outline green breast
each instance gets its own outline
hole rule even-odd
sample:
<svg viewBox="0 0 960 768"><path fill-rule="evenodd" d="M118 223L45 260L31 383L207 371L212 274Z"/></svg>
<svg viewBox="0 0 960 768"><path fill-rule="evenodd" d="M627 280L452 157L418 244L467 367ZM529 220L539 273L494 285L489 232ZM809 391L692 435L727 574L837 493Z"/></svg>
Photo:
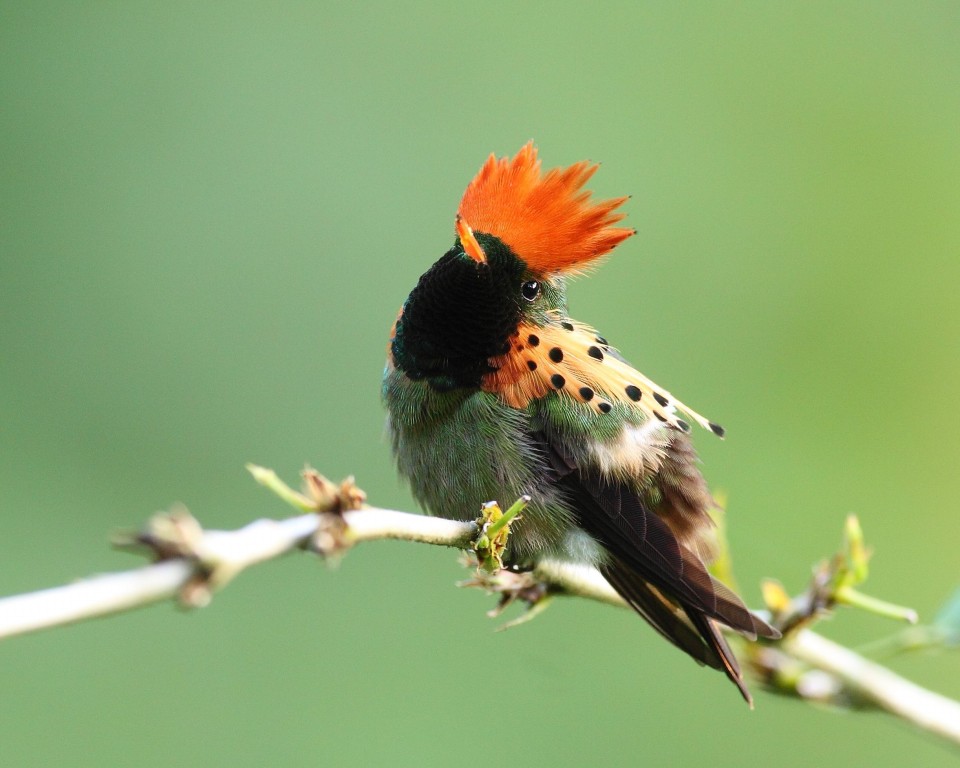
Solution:
<svg viewBox="0 0 960 768"><path fill-rule="evenodd" d="M549 481L548 474L529 434L529 413L505 406L497 396L475 389L462 388L444 392L435 391L425 380L413 381L397 370L386 370L381 393L389 413L388 424L399 472L409 481L415 496L430 514L466 520L478 517L481 504L495 499L505 508L524 493L533 498L516 527L510 544L513 560L520 561L542 553L560 554L569 549L572 516Z"/></svg>

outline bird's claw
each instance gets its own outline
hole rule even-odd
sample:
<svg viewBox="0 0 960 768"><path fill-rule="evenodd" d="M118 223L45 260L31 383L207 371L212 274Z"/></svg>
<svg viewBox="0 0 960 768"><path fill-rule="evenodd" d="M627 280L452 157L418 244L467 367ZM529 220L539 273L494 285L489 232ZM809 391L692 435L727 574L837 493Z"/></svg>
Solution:
<svg viewBox="0 0 960 768"><path fill-rule="evenodd" d="M488 573L494 573L503 569L503 556L506 549L511 524L520 519L519 514L531 500L531 496L523 495L504 513L496 501L487 502L481 506L481 513L476 522L480 532L472 547L477 557L478 568Z"/></svg>

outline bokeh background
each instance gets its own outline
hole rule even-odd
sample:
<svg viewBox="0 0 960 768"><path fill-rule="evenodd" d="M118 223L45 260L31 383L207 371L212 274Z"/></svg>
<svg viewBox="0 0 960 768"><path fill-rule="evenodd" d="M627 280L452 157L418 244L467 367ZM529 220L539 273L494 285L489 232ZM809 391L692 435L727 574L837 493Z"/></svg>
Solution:
<svg viewBox="0 0 960 768"><path fill-rule="evenodd" d="M458 196L489 152L509 154L534 137L547 167L588 158L604 162L591 187L602 196L633 194L626 211L639 234L571 292L573 314L597 326L653 378L729 429L725 443L699 436L707 477L729 497L730 535L739 582L753 605L764 575L801 589L814 562L836 550L845 514L858 512L875 553L869 591L932 616L958 582L960 415L960 6L952 2L848 3L91 3L0 4L0 594L12 594L139 563L106 545L107 534L180 501L212 528L288 513L244 473L248 460L274 467L293 482L305 461L336 478L352 472L379 506L414 508L391 466L378 391L388 327L416 277L450 245ZM334 571L301 554L247 572L204 611L185 614L169 605L0 643L1 741L4 765L447 765L485 761L532 765L947 765L957 756L884 715L839 715L760 692L750 713L722 676L701 670L631 615L582 601L561 601L533 624L500 635L484 613L492 600L452 586L464 574L453 552L398 542L359 547ZM895 669L950 696L960 696L960 655L921 654L894 660ZM852 646L894 631L883 619L844 612L820 628Z"/></svg>

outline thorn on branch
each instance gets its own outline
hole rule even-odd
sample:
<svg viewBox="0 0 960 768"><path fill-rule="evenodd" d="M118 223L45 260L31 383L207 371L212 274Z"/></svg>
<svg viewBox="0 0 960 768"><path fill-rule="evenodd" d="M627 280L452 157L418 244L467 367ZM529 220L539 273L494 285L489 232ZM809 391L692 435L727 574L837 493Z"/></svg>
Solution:
<svg viewBox="0 0 960 768"><path fill-rule="evenodd" d="M316 532L305 542L304 548L327 559L331 565L338 565L340 559L353 544L349 530L342 516L336 513L319 513Z"/></svg>
<svg viewBox="0 0 960 768"><path fill-rule="evenodd" d="M468 580L460 582L457 586L482 589L489 594L499 594L497 605L486 614L492 618L497 618L512 604L518 600L526 604L526 609L519 617L500 626L499 631L517 626L533 619L547 608L552 595L549 585L537 580L533 573L502 568L491 572L478 566L474 577ZM470 559L467 564L473 566L477 566L477 562Z"/></svg>
<svg viewBox="0 0 960 768"><path fill-rule="evenodd" d="M352 475L337 484L307 465L302 472L303 488L302 492L295 491L280 479L273 470L249 463L247 467L257 482L271 490L279 497L299 510L317 512L319 517L316 533L304 544L304 548L335 562L352 544L349 530L342 517L344 512L363 508L366 500L366 493L357 486Z"/></svg>
<svg viewBox="0 0 960 768"><path fill-rule="evenodd" d="M338 485L331 481L311 467L306 467L301 474L304 482L305 491L311 500L316 511L338 515L342 515L344 511L361 509L366 500L366 494L356 485L354 476L350 475Z"/></svg>
<svg viewBox="0 0 960 768"><path fill-rule="evenodd" d="M772 617L772 624L780 630L784 639L776 645L752 644L747 647L748 662L756 675L774 692L847 709L872 706L863 697L835 675L801 662L791 651L791 642L799 633L839 605L853 606L884 617L916 622L916 612L861 593L856 589L867 579L870 550L865 544L862 529L855 515L847 518L844 530L844 542L840 552L815 566L808 588L796 597L791 597L779 582L766 579L762 585L763 599Z"/></svg>
<svg viewBox="0 0 960 768"><path fill-rule="evenodd" d="M853 606L884 617L916 623L917 615L914 610L887 602L861 593L856 588L866 580L871 550L865 545L862 529L856 516L850 514L845 523L843 548L829 560L823 561L816 566L807 591L791 599L781 584L773 580L763 582L763 598L772 615L774 624L784 636L810 625L839 604Z"/></svg>
<svg viewBox="0 0 960 768"><path fill-rule="evenodd" d="M303 492L298 492L291 488L272 470L252 463L245 466L257 482L270 490L299 511L330 513L339 515L346 511L362 508L366 500L366 494L356 484L351 474L338 485L307 465L301 473L303 481Z"/></svg>
<svg viewBox="0 0 960 768"><path fill-rule="evenodd" d="M116 533L113 537L113 545L124 550L149 553L155 563L175 559L188 560L193 565L194 574L183 586L179 593L179 602L184 607L193 608L204 607L210 603L214 590L223 586L235 576L237 571L204 549L204 531L200 524L184 506L178 505L169 511L153 515L142 530Z"/></svg>
<svg viewBox="0 0 960 768"><path fill-rule="evenodd" d="M332 564L337 565L341 556L353 545L349 530L343 518L343 512L362 508L366 500L366 495L356 484L353 475L349 476L338 484L331 481L311 467L306 467L302 473L304 491L311 501L314 509L319 513L319 521L317 531L306 544L307 549L322 556Z"/></svg>

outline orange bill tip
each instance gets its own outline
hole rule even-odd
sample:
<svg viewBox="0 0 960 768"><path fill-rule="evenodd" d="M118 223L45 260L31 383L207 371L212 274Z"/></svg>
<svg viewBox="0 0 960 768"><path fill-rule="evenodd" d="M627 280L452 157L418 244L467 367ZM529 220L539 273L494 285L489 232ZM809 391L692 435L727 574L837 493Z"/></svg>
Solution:
<svg viewBox="0 0 960 768"><path fill-rule="evenodd" d="M459 238L465 254L478 263L486 263L486 258L485 253L476 238L471 228L463 218L458 215L456 219L456 231Z"/></svg>

